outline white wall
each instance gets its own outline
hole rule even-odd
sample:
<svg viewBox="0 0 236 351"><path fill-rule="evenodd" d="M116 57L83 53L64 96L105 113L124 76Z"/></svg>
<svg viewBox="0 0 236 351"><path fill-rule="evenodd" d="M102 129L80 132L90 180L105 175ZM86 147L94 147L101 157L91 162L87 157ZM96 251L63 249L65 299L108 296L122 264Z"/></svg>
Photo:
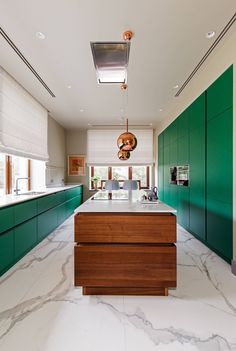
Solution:
<svg viewBox="0 0 236 351"><path fill-rule="evenodd" d="M87 130L67 130L66 133L66 159L68 155L85 155L86 157L87 149ZM82 183L84 186L84 200L85 200L91 196L89 190L89 169L86 165L85 170L85 176L68 176L68 170L66 167L66 179L67 183Z"/></svg>
<svg viewBox="0 0 236 351"><path fill-rule="evenodd" d="M48 148L49 160L46 164L46 186L52 186L61 185L65 178L65 132L64 128L50 116L48 118Z"/></svg>
<svg viewBox="0 0 236 351"><path fill-rule="evenodd" d="M234 248L233 256L236 261L236 188L236 161L235 157L236 153L236 118L235 114L236 102L236 93L235 95L236 79L236 32L228 35L225 41L217 48L215 50L207 60L202 67L180 95L168 109L165 113L165 117L157 130L157 136L183 111L205 90L232 64L234 64L234 72L233 83L234 87L233 100L233 133L234 137L233 154L233 170L234 174L233 179L233 226L233 250Z"/></svg>

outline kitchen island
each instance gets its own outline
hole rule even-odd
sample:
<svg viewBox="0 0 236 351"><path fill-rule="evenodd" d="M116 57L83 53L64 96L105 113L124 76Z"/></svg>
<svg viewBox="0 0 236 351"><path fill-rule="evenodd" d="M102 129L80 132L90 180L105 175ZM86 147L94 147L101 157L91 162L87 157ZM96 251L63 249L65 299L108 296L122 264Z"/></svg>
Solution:
<svg viewBox="0 0 236 351"><path fill-rule="evenodd" d="M98 193L76 209L75 220L75 243L74 253L75 257L74 274L75 286L83 286L83 295L168 295L168 288L176 288L176 210L161 202L153 203L142 203L143 191L121 191L103 191Z"/></svg>

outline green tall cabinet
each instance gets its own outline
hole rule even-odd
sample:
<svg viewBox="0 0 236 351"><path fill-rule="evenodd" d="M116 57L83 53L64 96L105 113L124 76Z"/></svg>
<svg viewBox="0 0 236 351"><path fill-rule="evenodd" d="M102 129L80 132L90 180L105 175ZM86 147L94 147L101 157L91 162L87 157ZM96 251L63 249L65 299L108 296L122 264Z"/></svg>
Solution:
<svg viewBox="0 0 236 351"><path fill-rule="evenodd" d="M207 158L206 181L207 191L206 195L207 217L207 240L208 244L229 261L232 259L232 238L233 208L233 124L233 113L232 109L233 103L233 68L232 66L208 88L207 93Z"/></svg>
<svg viewBox="0 0 236 351"><path fill-rule="evenodd" d="M226 260L230 262L232 258L233 216L233 66L231 66L177 118L162 133L158 142L159 148L158 152L159 156L158 162L159 188L160 199L177 209L177 215L178 223L188 230ZM170 167L189 165L189 186L181 186L170 184Z"/></svg>
<svg viewBox="0 0 236 351"><path fill-rule="evenodd" d="M205 131L206 120L205 116L206 96L205 91L201 96L192 103L188 109L189 113L189 157L190 171L189 194L189 230L201 239L206 240L206 232L205 227L206 223L205 214L206 200L205 202L206 192L206 187L205 176L206 172L205 167L206 157L205 159L206 137L206 129Z"/></svg>

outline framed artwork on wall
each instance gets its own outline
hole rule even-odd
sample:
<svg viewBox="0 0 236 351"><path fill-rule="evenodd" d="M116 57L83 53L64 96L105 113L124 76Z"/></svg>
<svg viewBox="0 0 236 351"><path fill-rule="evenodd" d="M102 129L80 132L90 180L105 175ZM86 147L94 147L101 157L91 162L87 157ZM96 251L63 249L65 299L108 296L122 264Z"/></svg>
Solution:
<svg viewBox="0 0 236 351"><path fill-rule="evenodd" d="M85 155L68 155L68 176L85 176Z"/></svg>

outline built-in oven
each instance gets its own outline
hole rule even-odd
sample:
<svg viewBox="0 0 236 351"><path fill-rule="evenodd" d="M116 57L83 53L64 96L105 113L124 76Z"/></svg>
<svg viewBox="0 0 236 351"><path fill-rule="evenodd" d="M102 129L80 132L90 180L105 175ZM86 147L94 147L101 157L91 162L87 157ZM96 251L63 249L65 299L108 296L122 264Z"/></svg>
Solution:
<svg viewBox="0 0 236 351"><path fill-rule="evenodd" d="M177 183L178 185L187 186L189 185L189 165L186 165L182 166L178 166L177 169Z"/></svg>
<svg viewBox="0 0 236 351"><path fill-rule="evenodd" d="M189 184L189 165L183 165L181 166L174 166L170 167L170 184L173 184L183 186L188 186Z"/></svg>
<svg viewBox="0 0 236 351"><path fill-rule="evenodd" d="M177 168L178 167L174 166L170 168L170 184L177 184Z"/></svg>

